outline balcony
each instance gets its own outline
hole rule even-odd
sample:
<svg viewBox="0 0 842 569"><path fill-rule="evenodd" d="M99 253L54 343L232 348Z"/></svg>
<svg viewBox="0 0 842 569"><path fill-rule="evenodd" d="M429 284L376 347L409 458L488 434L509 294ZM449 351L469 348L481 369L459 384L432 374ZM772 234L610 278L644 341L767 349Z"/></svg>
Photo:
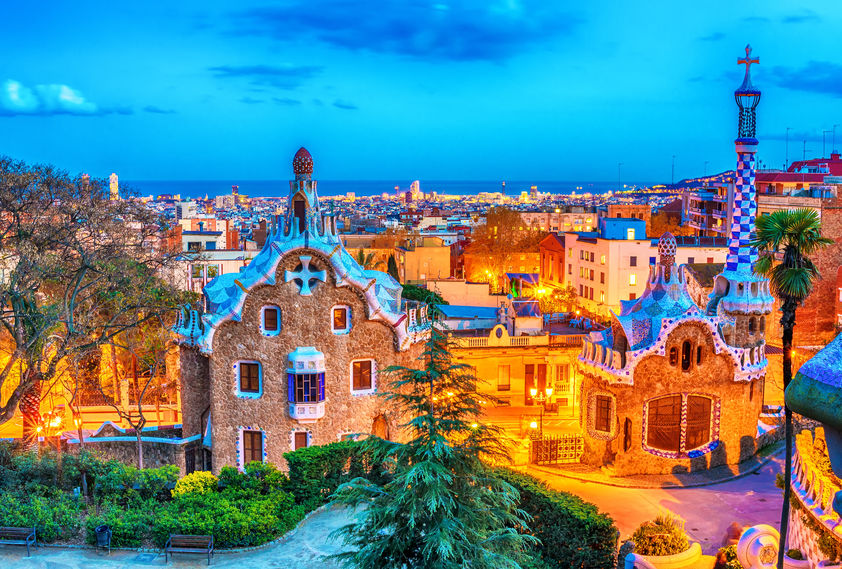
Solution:
<svg viewBox="0 0 842 569"><path fill-rule="evenodd" d="M313 423L325 416L325 401L315 403L289 403L289 416L301 423Z"/></svg>
<svg viewBox="0 0 842 569"><path fill-rule="evenodd" d="M726 203L727 201L727 196L725 196L718 194L713 194L712 199L714 201L722 203Z"/></svg>
<svg viewBox="0 0 842 569"><path fill-rule="evenodd" d="M712 210L712 214L714 218L724 219L727 217L727 213L725 211L717 210Z"/></svg>

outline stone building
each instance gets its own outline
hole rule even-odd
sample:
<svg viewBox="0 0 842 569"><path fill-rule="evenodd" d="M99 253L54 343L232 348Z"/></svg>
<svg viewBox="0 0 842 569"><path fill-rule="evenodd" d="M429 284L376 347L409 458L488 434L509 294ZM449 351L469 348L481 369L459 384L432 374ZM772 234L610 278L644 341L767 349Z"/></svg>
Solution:
<svg viewBox="0 0 842 569"><path fill-rule="evenodd" d="M751 245L757 208L755 183L756 111L761 92L751 84L750 65L757 62L746 47L746 76L734 96L741 111L735 148L738 157L727 256L724 270L714 278L710 300L703 311L688 294L684 266L676 267L676 239L668 233L662 235L658 247L659 260L652 266L642 297L622 302L620 314L612 314L611 329L591 335L584 343L580 360L582 375L581 416L585 439L584 462L613 466L617 474L685 472L740 462L755 453L766 376L765 331L773 303L768 281L753 272L758 253Z"/></svg>
<svg viewBox="0 0 842 569"><path fill-rule="evenodd" d="M659 262L651 267L645 290L639 299L623 302L621 313L612 315L611 329L591 334L585 341L579 358L581 426L585 441L584 462L594 465L611 465L617 475L670 473L701 470L724 464L736 464L753 455L763 399L766 362L761 317L756 317L754 332L743 339L744 347L735 347L734 338L723 335L720 317L709 315L694 303L687 291L684 269L674 264L675 238L666 233L659 242Z"/></svg>
<svg viewBox="0 0 842 569"><path fill-rule="evenodd" d="M302 147L292 160L295 178L290 184L287 215L268 237L260 253L240 272L220 275L204 288L205 311L184 311L174 330L181 346L181 365L184 437L200 436L194 447L185 453L186 469L219 469L225 465L241 467L254 460L283 464L283 453L302 447L333 442L353 434L373 433L383 437L396 437L397 419L376 395L383 385L382 371L392 365L414 366L429 328L422 309L401 301L401 286L385 272L363 269L344 248L336 231L335 219L321 213L311 155Z"/></svg>

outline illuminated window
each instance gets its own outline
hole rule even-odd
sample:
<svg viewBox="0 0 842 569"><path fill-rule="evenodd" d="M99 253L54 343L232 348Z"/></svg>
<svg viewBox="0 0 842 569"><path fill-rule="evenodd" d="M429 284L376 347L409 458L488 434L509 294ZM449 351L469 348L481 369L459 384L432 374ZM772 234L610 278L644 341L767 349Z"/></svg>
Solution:
<svg viewBox="0 0 842 569"><path fill-rule="evenodd" d="M606 255L602 255L601 258L601 264L604 265L605 265L606 261Z"/></svg>
<svg viewBox="0 0 842 569"><path fill-rule="evenodd" d="M681 367L683 371L687 371L690 369L692 358L692 346L690 341L685 341L682 346Z"/></svg>
<svg viewBox="0 0 842 569"><path fill-rule="evenodd" d="M629 277L629 284L632 285L636 285L636 274L632 273Z"/></svg>
<svg viewBox="0 0 842 569"><path fill-rule="evenodd" d="M347 306L334 306L331 311L331 325L333 333L339 335L344 334L348 334L351 328L351 309Z"/></svg>
<svg viewBox="0 0 842 569"><path fill-rule="evenodd" d="M634 240L635 238L635 229L633 228L628 228L627 231L627 239L630 240Z"/></svg>
<svg viewBox="0 0 842 569"><path fill-rule="evenodd" d="M606 293L602 292L600 294L600 302L605 302L605 294Z"/></svg>
<svg viewBox="0 0 842 569"><path fill-rule="evenodd" d="M510 391L510 365L498 365L498 376L497 391Z"/></svg>

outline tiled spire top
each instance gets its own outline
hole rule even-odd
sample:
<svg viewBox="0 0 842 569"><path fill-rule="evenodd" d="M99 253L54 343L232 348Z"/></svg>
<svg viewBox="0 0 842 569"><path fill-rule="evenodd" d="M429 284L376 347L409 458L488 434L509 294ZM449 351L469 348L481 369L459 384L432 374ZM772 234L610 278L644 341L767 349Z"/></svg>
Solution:
<svg viewBox="0 0 842 569"><path fill-rule="evenodd" d="M296 180L303 179L308 179L312 176L314 167L312 156L303 146L296 153L293 160L293 169Z"/></svg>
<svg viewBox="0 0 842 569"><path fill-rule="evenodd" d="M665 232L661 237L658 244L659 262L660 265L665 268L665 273L669 274L671 271L671 267L674 265L677 245L675 237L669 232Z"/></svg>

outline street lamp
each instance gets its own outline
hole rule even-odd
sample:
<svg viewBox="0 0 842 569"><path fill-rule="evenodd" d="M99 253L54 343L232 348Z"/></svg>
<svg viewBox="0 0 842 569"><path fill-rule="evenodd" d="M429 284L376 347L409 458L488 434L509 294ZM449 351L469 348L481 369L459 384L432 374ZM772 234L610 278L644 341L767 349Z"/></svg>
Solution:
<svg viewBox="0 0 842 569"><path fill-rule="evenodd" d="M543 438L543 415L545 402L549 400L553 392L553 388L545 388L539 396L538 388L530 388L530 394L533 400L537 401L540 406L539 427L539 437Z"/></svg>

